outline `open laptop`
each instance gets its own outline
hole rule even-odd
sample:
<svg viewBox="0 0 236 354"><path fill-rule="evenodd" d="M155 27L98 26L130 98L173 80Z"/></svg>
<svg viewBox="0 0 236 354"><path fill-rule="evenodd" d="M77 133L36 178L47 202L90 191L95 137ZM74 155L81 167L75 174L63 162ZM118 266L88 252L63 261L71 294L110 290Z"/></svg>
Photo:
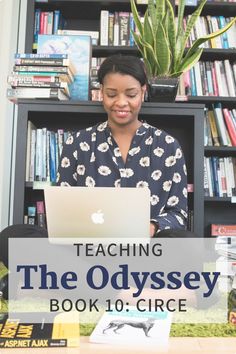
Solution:
<svg viewBox="0 0 236 354"><path fill-rule="evenodd" d="M55 242L60 238L88 237L99 238L145 238L149 238L150 220L150 192L148 188L124 188L102 187L89 188L87 187L47 187L44 189L48 231L50 242L55 238Z"/></svg>

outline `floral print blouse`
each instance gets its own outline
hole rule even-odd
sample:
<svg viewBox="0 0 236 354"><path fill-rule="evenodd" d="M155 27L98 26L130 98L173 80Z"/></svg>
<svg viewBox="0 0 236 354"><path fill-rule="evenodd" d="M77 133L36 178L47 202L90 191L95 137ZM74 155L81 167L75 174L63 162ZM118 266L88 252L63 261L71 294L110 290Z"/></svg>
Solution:
<svg viewBox="0 0 236 354"><path fill-rule="evenodd" d="M157 222L159 225L159 230L166 229L178 229L185 228L187 217L187 177L185 161L181 148L176 140L165 132L145 123L138 128L130 146L125 164L122 158L119 148L112 136L107 121L80 131L69 137L64 145L58 170L57 181L58 185L62 186L111 187L135 187L139 188L148 187L151 193L150 201L151 207L151 213L150 220Z"/></svg>

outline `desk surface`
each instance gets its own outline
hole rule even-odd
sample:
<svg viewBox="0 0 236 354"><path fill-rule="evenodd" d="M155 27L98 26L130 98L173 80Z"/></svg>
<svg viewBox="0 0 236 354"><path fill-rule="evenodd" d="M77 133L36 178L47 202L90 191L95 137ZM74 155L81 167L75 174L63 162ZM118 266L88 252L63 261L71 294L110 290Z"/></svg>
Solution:
<svg viewBox="0 0 236 354"><path fill-rule="evenodd" d="M170 338L169 345L169 350L165 353L178 354L236 354L236 337L226 338L198 338L185 337L181 338ZM137 354L137 351L130 351L122 350L117 347L113 347L109 345L97 344L93 344L88 342L88 337L81 337L81 343L80 348L51 348L25 349L0 349L1 354L62 354L123 354ZM149 352L147 350L145 353L140 351L139 354L146 354ZM154 351L150 351L150 353L159 353Z"/></svg>

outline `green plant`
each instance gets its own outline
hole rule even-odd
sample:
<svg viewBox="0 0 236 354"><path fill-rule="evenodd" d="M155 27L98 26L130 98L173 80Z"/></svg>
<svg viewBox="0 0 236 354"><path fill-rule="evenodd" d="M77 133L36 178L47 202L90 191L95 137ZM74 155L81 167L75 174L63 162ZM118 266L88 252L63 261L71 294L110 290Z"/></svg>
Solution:
<svg viewBox="0 0 236 354"><path fill-rule="evenodd" d="M187 42L191 32L207 0L201 0L197 8L187 22L186 28L183 27L183 21L185 5L185 0L179 0L177 21L175 21L174 11L172 5L169 0L148 0L147 9L144 16L144 21L142 22L139 16L136 5L134 0L131 0L131 8L134 20L138 33L132 31L132 34L146 66L147 72L149 78L162 77L178 77L184 72L188 70L198 62L201 56L203 49L198 47L203 43L222 34L230 28L236 20L236 17L227 24L224 28L205 36L195 40L191 47L187 48Z"/></svg>

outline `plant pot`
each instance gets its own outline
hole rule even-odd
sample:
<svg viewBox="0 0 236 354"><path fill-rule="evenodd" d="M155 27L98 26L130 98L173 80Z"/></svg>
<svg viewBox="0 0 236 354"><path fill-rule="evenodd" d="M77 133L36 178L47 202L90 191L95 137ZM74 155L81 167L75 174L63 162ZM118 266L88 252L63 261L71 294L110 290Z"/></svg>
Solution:
<svg viewBox="0 0 236 354"><path fill-rule="evenodd" d="M176 97L179 83L179 78L154 78L149 80L148 87L148 101L151 102L174 102Z"/></svg>

